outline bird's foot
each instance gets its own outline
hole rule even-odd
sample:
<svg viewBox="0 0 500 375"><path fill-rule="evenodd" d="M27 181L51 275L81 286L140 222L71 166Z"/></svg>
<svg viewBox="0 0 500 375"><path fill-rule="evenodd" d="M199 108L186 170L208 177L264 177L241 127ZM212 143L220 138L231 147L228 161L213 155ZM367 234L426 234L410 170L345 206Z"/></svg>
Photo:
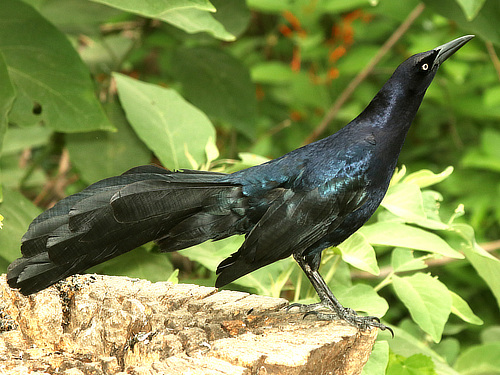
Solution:
<svg viewBox="0 0 500 375"><path fill-rule="evenodd" d="M328 304L324 302L320 302L318 303L308 304L294 303L290 304L285 308L287 312L295 308L297 308L299 312L306 313L315 312L326 309L331 311L335 310Z"/></svg>
<svg viewBox="0 0 500 375"><path fill-rule="evenodd" d="M296 303L290 304L287 308L287 312L294 308L298 308L300 312L304 312L304 318L310 315L314 315L317 319L330 321L335 320L343 320L352 325L362 330L366 330L375 327L381 330L388 330L394 338L394 333L392 329L380 322L380 318L373 316L360 316L353 309L341 307L340 309L336 309L334 305L329 303L326 300L321 302L307 305ZM328 310L328 312L324 312L324 310Z"/></svg>
<svg viewBox="0 0 500 375"><path fill-rule="evenodd" d="M345 313L341 314L333 313L325 313L318 311L309 311L305 313L304 318L307 316L312 315L316 316L317 319L322 320L336 320L341 319L358 328L362 330L368 330L374 327L378 328L381 330L388 330L394 338L394 333L392 329L380 322L380 318L373 316L361 316L357 314L353 309L345 308Z"/></svg>

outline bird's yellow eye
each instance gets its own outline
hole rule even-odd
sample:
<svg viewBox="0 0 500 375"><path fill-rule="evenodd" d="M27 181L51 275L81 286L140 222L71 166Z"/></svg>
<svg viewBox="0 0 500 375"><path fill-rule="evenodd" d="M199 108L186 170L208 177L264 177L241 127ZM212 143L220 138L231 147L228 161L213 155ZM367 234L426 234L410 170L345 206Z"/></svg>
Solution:
<svg viewBox="0 0 500 375"><path fill-rule="evenodd" d="M421 69L425 71L428 70L428 64L426 63L424 63L421 68L423 68Z"/></svg>

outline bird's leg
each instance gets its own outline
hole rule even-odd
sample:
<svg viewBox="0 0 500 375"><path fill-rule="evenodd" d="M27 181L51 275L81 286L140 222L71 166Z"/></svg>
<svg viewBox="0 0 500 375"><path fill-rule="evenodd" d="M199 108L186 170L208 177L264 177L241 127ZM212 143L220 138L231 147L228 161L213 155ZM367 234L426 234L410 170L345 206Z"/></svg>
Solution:
<svg viewBox="0 0 500 375"><path fill-rule="evenodd" d="M380 319L374 316L359 316L353 309L343 307L341 303L337 300L318 271L312 268L301 255L294 255L295 259L302 269L312 284L320 299L320 302L310 305L292 304L289 308L299 307L300 311L307 313L303 316L314 315L319 319L324 320L333 320L340 319L344 320L350 324L364 330L376 327L382 330L389 330L393 336L393 330L380 322ZM325 309L332 310L332 313L324 313L318 310Z"/></svg>

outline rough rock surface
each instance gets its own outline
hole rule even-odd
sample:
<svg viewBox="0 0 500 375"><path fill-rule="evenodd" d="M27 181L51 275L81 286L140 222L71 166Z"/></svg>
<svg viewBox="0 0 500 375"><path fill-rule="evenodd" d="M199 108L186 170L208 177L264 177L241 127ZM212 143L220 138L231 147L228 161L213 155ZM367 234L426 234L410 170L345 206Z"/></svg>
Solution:
<svg viewBox="0 0 500 375"><path fill-rule="evenodd" d="M378 330L363 332L340 322L324 322L302 317L300 313L284 312L287 300L185 284L157 283L129 278L92 275L74 276L32 296L26 297L8 287L4 274L0 278L0 373L31 374L154 374L227 375L232 374L358 374L368 359Z"/></svg>

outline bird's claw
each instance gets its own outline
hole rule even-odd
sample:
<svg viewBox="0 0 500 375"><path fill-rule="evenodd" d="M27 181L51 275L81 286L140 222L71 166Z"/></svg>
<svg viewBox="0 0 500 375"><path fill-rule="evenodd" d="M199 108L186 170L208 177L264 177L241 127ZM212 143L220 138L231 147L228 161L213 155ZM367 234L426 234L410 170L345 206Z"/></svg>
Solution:
<svg viewBox="0 0 500 375"><path fill-rule="evenodd" d="M358 328L362 330L369 330L374 327L378 328L383 331L386 330L390 332L393 338L394 337L394 333L392 329L381 322L379 318L374 316L361 316L354 312L350 309L345 309L351 311L346 311L346 314L327 313L323 313L318 311L310 311L305 314L304 317L311 315L315 315L317 319L322 320L338 320L339 318Z"/></svg>
<svg viewBox="0 0 500 375"><path fill-rule="evenodd" d="M283 309L285 309L287 313L288 312L294 308L299 308L299 312L301 310L304 305L305 307L305 305L298 303L293 303L288 305Z"/></svg>
<svg viewBox="0 0 500 375"><path fill-rule="evenodd" d="M388 330L394 338L394 333L392 329L382 323L378 317L372 316L360 316L352 308L344 308L338 313L333 306L326 302L314 303L316 304L306 305L295 303L291 304L286 308L287 312L294 308L298 307L300 312L304 312L303 318L313 315L320 320L326 320L328 321L341 319L362 330L366 330L375 327L381 330ZM327 313L319 310L326 309L332 312Z"/></svg>

